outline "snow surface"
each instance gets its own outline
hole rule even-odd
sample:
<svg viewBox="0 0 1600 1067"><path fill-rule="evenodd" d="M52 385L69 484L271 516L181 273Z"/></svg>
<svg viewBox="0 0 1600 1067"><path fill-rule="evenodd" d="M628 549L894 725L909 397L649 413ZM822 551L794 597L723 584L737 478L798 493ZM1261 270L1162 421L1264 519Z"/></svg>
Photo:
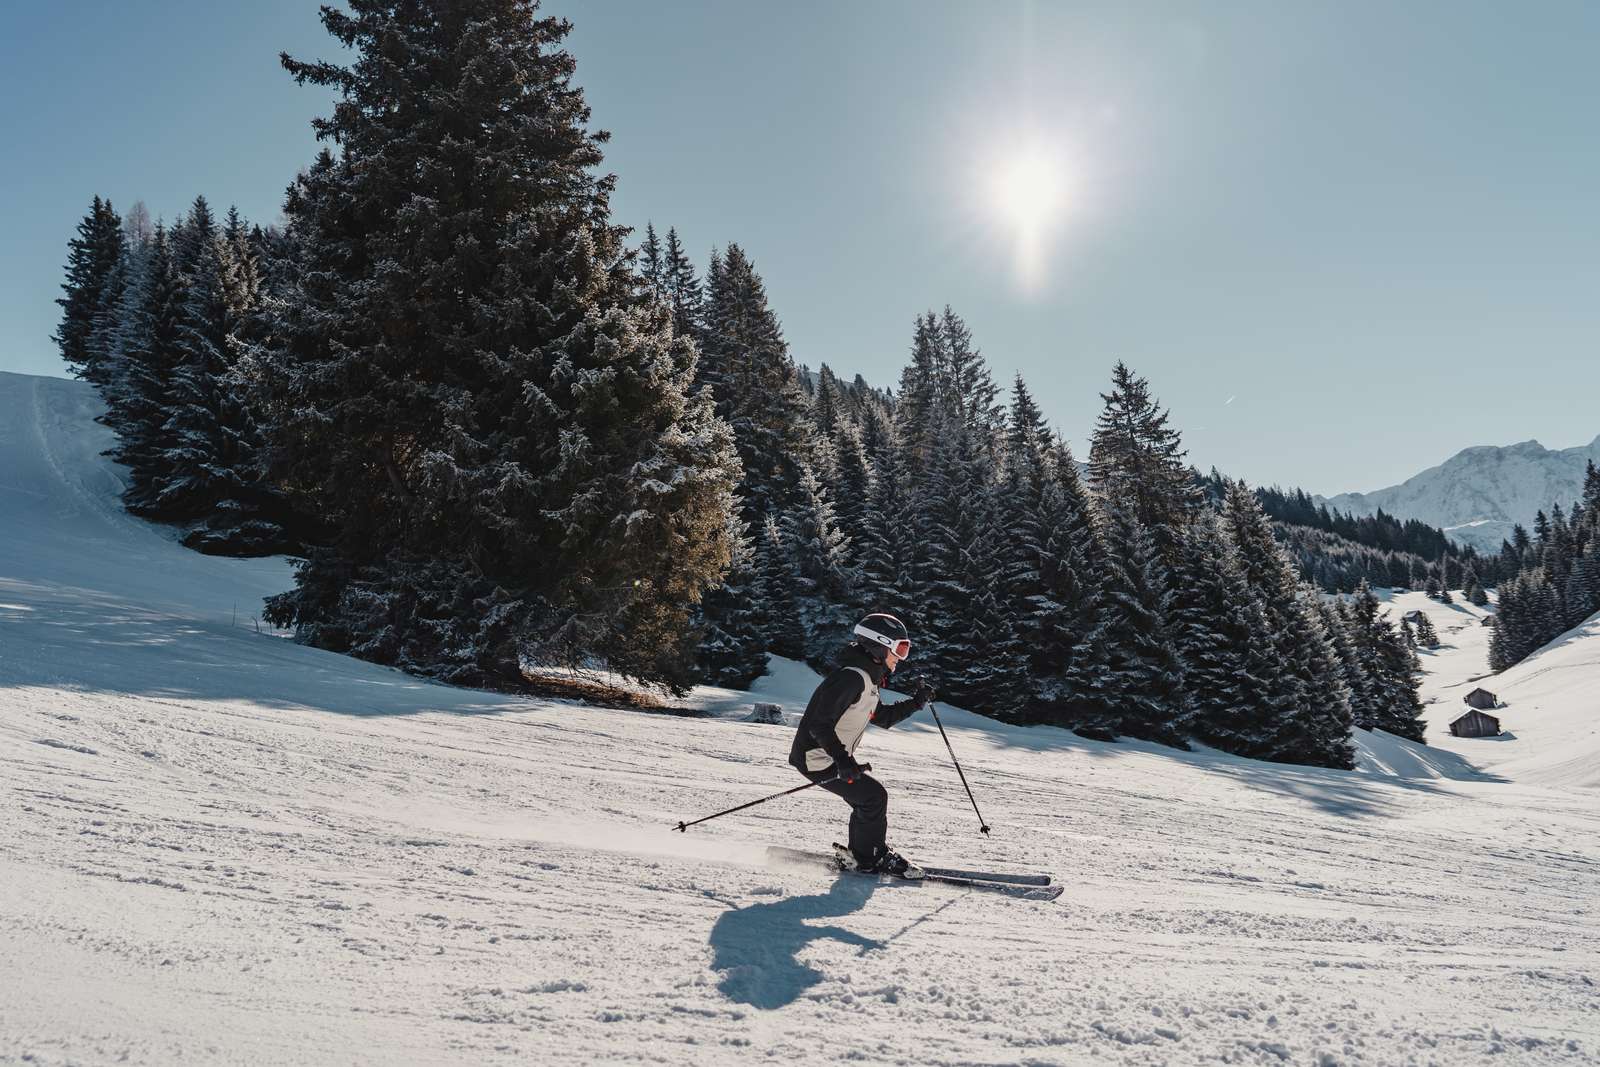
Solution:
<svg viewBox="0 0 1600 1067"><path fill-rule="evenodd" d="M891 840L915 857L1054 873L1068 892L1049 904L765 866L765 845L823 846L843 833L842 804L813 790L676 835L671 824L800 783L785 763L790 730L734 721L757 699L798 712L815 680L801 665L778 661L752 694L697 691L704 719L596 708L442 687L256 631L253 606L289 581L284 560L230 561L192 554L117 508L118 469L97 456L109 441L83 384L0 373L0 1064L638 1063L1181 1064L1593 1063L1600 1055L1600 828L1592 741L1577 738L1600 647L1595 623L1507 674L1509 739L1420 745L1362 734L1362 772L1334 772L1005 727L950 709L944 719L995 836L984 840L927 716L867 739L863 753L891 789ZM1429 656L1432 722L1450 718L1487 637L1469 606L1427 605L1449 647Z"/></svg>
<svg viewBox="0 0 1600 1067"><path fill-rule="evenodd" d="M1331 507L1360 516L1374 515L1378 509L1402 519L1416 519L1441 528L1458 542L1488 553L1496 552L1518 523L1531 530L1536 513L1558 503L1565 508L1581 497L1586 465L1591 460L1600 461L1599 436L1591 444L1553 451L1532 440L1508 446L1476 446L1467 449L1397 485L1367 493L1346 493L1317 500Z"/></svg>

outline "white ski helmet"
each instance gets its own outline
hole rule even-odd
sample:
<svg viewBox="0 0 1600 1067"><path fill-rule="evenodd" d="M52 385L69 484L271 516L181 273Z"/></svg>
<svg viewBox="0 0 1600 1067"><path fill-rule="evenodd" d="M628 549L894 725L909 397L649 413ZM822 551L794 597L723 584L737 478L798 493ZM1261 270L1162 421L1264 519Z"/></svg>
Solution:
<svg viewBox="0 0 1600 1067"><path fill-rule="evenodd" d="M904 624L894 616L883 613L874 613L866 616L855 626L854 633L859 643L877 659L883 660L888 652L893 652L897 658L903 660L909 657L911 644L908 631Z"/></svg>

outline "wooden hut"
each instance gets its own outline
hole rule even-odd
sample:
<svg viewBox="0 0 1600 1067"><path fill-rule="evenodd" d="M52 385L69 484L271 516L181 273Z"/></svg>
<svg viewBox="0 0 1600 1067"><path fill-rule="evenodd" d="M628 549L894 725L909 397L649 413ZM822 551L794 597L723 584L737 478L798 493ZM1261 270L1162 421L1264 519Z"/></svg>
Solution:
<svg viewBox="0 0 1600 1067"><path fill-rule="evenodd" d="M1454 737L1492 737L1500 734L1500 724L1497 718L1477 710L1470 710L1449 725L1449 731Z"/></svg>
<svg viewBox="0 0 1600 1067"><path fill-rule="evenodd" d="M1496 695L1482 688L1476 688L1462 699L1471 708L1485 710L1499 707L1500 703Z"/></svg>
<svg viewBox="0 0 1600 1067"><path fill-rule="evenodd" d="M1424 612L1419 609L1415 609L1402 615L1403 621L1415 624L1424 617Z"/></svg>

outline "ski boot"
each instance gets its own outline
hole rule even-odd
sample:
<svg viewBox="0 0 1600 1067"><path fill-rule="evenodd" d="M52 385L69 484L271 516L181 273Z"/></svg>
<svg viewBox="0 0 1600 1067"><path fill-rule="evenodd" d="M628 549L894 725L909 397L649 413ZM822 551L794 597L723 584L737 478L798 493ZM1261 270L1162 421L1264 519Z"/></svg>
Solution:
<svg viewBox="0 0 1600 1067"><path fill-rule="evenodd" d="M877 854L864 862L858 859L848 847L835 843L834 848L837 860L841 868L863 874L876 874L908 880L921 879L924 875L923 870L896 852L885 847L880 849Z"/></svg>

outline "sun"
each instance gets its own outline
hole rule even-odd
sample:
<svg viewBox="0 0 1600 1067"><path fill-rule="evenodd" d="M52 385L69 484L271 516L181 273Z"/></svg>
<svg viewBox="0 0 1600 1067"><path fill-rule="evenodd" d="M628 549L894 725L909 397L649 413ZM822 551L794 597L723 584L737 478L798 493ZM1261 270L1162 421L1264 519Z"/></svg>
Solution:
<svg viewBox="0 0 1600 1067"><path fill-rule="evenodd" d="M1065 206L1066 180L1060 161L1040 145L1026 145L1002 160L994 172L991 184L992 206L1003 221L1022 235L1034 234L1053 225L1059 218Z"/></svg>
<svg viewBox="0 0 1600 1067"><path fill-rule="evenodd" d="M996 235L1012 248L1017 279L1026 291L1039 291L1045 283L1053 244L1072 206L1072 176L1060 143L1038 136L1009 139L991 151L984 176L986 208Z"/></svg>

